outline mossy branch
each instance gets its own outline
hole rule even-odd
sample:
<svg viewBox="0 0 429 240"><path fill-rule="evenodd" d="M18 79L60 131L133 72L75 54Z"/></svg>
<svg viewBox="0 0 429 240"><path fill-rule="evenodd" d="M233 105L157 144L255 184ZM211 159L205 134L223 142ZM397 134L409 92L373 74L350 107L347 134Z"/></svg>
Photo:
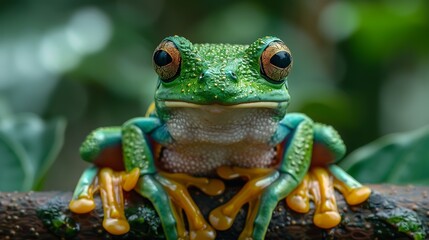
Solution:
<svg viewBox="0 0 429 240"><path fill-rule="evenodd" d="M428 225L429 219L429 188L425 187L380 185L373 185L374 192L366 203L351 207L347 205L341 195L336 195L342 222L336 228L325 230L315 227L312 222L313 210L307 214L301 214L291 211L282 200L275 210L267 235L266 239L396 239L424 239L425 235L429 235ZM0 239L49 239L54 238L77 239L152 239L163 238L162 228L159 220L150 203L135 193L126 194L126 213L132 229L128 234L121 236L113 236L104 231L101 224L103 216L102 206L99 198L97 198L97 208L92 213L80 215L71 213L67 207L72 194L68 192L29 192L25 193L0 193ZM238 190L239 186L228 187L226 194L220 197L209 197L196 190L191 191L193 196L203 213L207 216L210 210L219 205L230 197ZM219 230L217 239L236 239L243 226L245 219L246 209L242 209L235 223L231 229L223 232Z"/></svg>

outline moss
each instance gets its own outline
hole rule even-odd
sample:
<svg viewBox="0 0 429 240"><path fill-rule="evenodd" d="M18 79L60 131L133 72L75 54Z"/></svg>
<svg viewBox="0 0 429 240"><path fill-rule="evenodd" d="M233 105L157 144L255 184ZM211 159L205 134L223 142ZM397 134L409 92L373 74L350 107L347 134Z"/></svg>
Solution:
<svg viewBox="0 0 429 240"><path fill-rule="evenodd" d="M425 233L423 229L422 228L422 224L420 220L416 214L410 210L406 209L395 209L396 214L391 217L387 219L387 222L397 227L398 231L401 232L411 235L412 235L415 240L417 240L424 239L425 235Z"/></svg>
<svg viewBox="0 0 429 240"><path fill-rule="evenodd" d="M51 232L58 236L63 238L70 239L77 235L81 227L71 218L66 215L65 216L63 203L64 201L59 198L54 198L46 204L37 209L37 216L49 230Z"/></svg>
<svg viewBox="0 0 429 240"><path fill-rule="evenodd" d="M125 211L126 215L130 225L130 231L127 235L127 238L134 239L143 239L147 238L154 239L165 239L160 219L154 209L151 205L146 204L142 206L129 207Z"/></svg>
<svg viewBox="0 0 429 240"><path fill-rule="evenodd" d="M424 239L426 234L423 228L423 224L419 218L419 216L413 211L409 209L400 207L396 207L388 210L378 212L377 215L379 218L385 221L391 226L393 226L396 231L400 233L403 233L409 236L414 238L416 240Z"/></svg>

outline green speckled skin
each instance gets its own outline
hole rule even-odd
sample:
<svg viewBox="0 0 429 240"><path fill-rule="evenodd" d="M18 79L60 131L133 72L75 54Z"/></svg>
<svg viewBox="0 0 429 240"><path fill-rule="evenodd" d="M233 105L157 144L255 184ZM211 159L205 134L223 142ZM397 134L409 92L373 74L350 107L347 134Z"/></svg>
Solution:
<svg viewBox="0 0 429 240"><path fill-rule="evenodd" d="M102 127L104 128L99 128L91 133L82 144L80 150L80 154L83 160L91 162L99 156L102 150L116 145L121 144L121 127Z"/></svg>
<svg viewBox="0 0 429 240"><path fill-rule="evenodd" d="M123 142L123 151L125 167L126 171L130 171L137 166L141 171L142 174L152 173L155 171L153 155L152 156L151 150L147 142L141 129L134 125L125 125L123 128L123 136L122 134Z"/></svg>
<svg viewBox="0 0 429 240"><path fill-rule="evenodd" d="M278 116L282 118L286 112L286 109L288 105L289 95L287 88L287 84L275 84L268 81L260 74L259 58L261 53L271 41L280 41L280 39L273 37L267 37L259 39L249 46L245 45L215 44L193 44L184 38L176 36L165 38L174 42L182 54L182 63L180 75L172 82L159 84L155 96L155 102L157 105L158 116L162 119L168 118L167 109L162 105L165 100L174 100L200 104L214 104L231 105L250 102L269 101L279 102Z"/></svg>
<svg viewBox="0 0 429 240"><path fill-rule="evenodd" d="M292 142L286 150L284 155L282 158L284 163L280 165L280 171L291 174L291 175L299 180L303 178L309 166L309 162L311 158L311 150L312 148L314 131L313 130L313 123L310 119L303 117L301 121L295 126L295 132L289 141Z"/></svg>
<svg viewBox="0 0 429 240"><path fill-rule="evenodd" d="M210 44L193 44L183 37L173 36L163 40L173 42L181 56L179 72L176 77L167 81L159 79L155 96L155 113L146 118L137 118L125 123L122 127L104 128L99 129L90 134L81 147L81 155L84 160L95 163L103 152L113 147L121 147L122 155L117 158L124 161L125 169L129 171L136 167L140 168L142 174L135 190L151 201L160 216L167 239L176 239L180 237L175 229L176 220L172 210L173 203L162 186L163 177L158 174L154 149L152 143L160 144L165 148L178 142L170 135L167 122L171 116L171 110L165 103L171 101L189 103L199 105L232 106L248 103L269 102L275 104L272 117L277 123L276 129L271 138L267 140L267 145L284 149L276 170L268 179L272 183L259 197L255 196L252 204L257 203L258 211L254 219L247 226L255 226L251 237L255 239L263 239L271 218L271 214L278 201L285 198L302 180L311 165L313 142L322 143L334 156L333 162L345 154L345 147L337 133L330 127L315 123L303 114L285 114L289 101L289 95L286 77L280 81L276 82L269 79L261 73L261 55L270 43L282 41L274 37L260 38L250 45ZM84 175L75 192L74 198L86 194L90 180L95 178L93 170L88 170ZM347 184L356 185L347 174L340 169L334 168L333 174Z"/></svg>

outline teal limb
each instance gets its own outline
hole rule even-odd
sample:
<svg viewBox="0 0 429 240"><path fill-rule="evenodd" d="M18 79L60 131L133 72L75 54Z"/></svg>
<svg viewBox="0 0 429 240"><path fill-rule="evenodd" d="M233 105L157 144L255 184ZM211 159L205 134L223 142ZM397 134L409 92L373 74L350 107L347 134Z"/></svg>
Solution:
<svg viewBox="0 0 429 240"><path fill-rule="evenodd" d="M177 222L175 218L171 200L161 184L155 179L153 175L142 175L137 184L136 191L141 195L146 198L152 203L160 218L164 231L165 236L168 240L179 239L177 228Z"/></svg>
<svg viewBox="0 0 429 240"><path fill-rule="evenodd" d="M330 171L334 176L336 178L340 181L347 185L347 186L351 188L355 188L362 187L362 185L356 180L341 168L339 166L335 165L330 165L329 168Z"/></svg>
<svg viewBox="0 0 429 240"><path fill-rule="evenodd" d="M158 143L162 144L171 143L173 139L172 138L165 124L163 124L159 118L155 117L143 117L139 118L135 118L128 121L123 125L132 125L136 126L141 129L144 134L150 135L153 140Z"/></svg>
<svg viewBox="0 0 429 240"><path fill-rule="evenodd" d="M278 201L287 197L297 186L302 180L310 167L314 133L313 128L314 124L307 116L300 114L294 114L287 116L282 120L281 124L290 129L291 131L287 140L283 144L284 153L281 157L281 161L278 169L281 174L278 179L269 186L261 195L254 224L253 234L253 239L264 239L267 230L272 216L273 211L277 205Z"/></svg>
<svg viewBox="0 0 429 240"><path fill-rule="evenodd" d="M90 133L82 144L80 148L80 154L83 160L89 162L95 162L102 152L104 150L111 147L120 146L121 142L121 127L105 127L103 128L99 128Z"/></svg>
<svg viewBox="0 0 429 240"><path fill-rule="evenodd" d="M134 125L141 129L144 133L148 133L151 132L162 125L160 119L153 117L141 117L139 118L134 118L126 122L125 125Z"/></svg>
<svg viewBox="0 0 429 240"><path fill-rule="evenodd" d="M139 168L142 174L152 174L156 172L154 161L153 153L148 140L146 138L145 134L138 126L131 124L127 124L123 126L122 133L122 144L124 160L125 167L128 172L135 168Z"/></svg>
<svg viewBox="0 0 429 240"><path fill-rule="evenodd" d="M343 141L338 133L333 127L319 123L315 123L314 130L314 142L315 142L322 145L332 154L335 162L339 160L345 155L346 151L346 147Z"/></svg>
<svg viewBox="0 0 429 240"><path fill-rule="evenodd" d="M298 122L295 118L292 126L293 131L292 135L288 141L284 143L283 147L285 150L279 167L279 171L283 173L289 173L298 179L302 179L305 175L310 165L313 142L313 122L303 117Z"/></svg>
<svg viewBox="0 0 429 240"><path fill-rule="evenodd" d="M282 173L278 179L267 189L266 189L261 197L259 206L257 211L257 215L254 222L253 239L265 239L265 235L272 217L272 213L277 205L278 201L287 197L295 188L298 184L297 180L291 175L286 173Z"/></svg>
<svg viewBox="0 0 429 240"><path fill-rule="evenodd" d="M271 139L271 144L275 145L280 144L283 140L287 138L287 137L291 132L292 130L283 124L280 123L277 128L275 133L273 135Z"/></svg>
<svg viewBox="0 0 429 240"><path fill-rule="evenodd" d="M98 171L98 167L92 166L84 170L84 171L80 178L73 194L73 195L72 199L75 200L82 196L90 196L89 189L97 175Z"/></svg>

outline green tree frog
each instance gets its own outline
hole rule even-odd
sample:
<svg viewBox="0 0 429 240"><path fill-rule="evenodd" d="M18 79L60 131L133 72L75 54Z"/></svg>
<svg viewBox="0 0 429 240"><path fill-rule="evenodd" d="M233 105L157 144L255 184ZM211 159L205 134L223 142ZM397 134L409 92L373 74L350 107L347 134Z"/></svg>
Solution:
<svg viewBox="0 0 429 240"><path fill-rule="evenodd" d="M96 191L100 191L104 212L103 226L109 233L119 235L130 231L124 212L123 191L135 190L153 204L160 217L167 239L215 239L216 231L230 228L243 205L249 204L246 222L240 238L263 239L269 224L272 212L280 200L285 199L289 207L298 212L305 213L309 211L311 199L315 204L314 224L322 228L334 228L341 220L334 195L334 187L342 193L349 204L360 204L370 196L370 189L360 184L333 163L345 155L345 147L340 137L332 127L317 123L301 113L286 113L290 99L287 78L293 63L290 50L283 41L275 37L263 37L248 45L210 44L194 44L180 35L164 38L152 55L154 68L159 77L154 102L146 117L131 119L119 127L100 128L91 133L81 146L80 152L83 159L95 164L84 172L78 183L69 207L74 213L87 213L95 208L93 196ZM193 186L210 195L223 194L225 179L243 178L247 180L241 190L224 204L212 210L208 218L204 217L188 192L187 187Z"/></svg>

